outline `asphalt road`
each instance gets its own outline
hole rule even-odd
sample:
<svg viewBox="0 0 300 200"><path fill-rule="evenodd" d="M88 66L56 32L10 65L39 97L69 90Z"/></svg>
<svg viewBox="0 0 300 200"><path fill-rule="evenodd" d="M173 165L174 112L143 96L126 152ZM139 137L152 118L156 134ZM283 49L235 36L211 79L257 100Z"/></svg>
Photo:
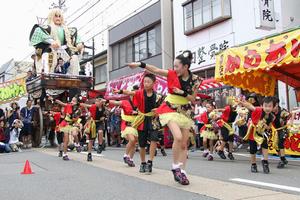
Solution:
<svg viewBox="0 0 300 200"><path fill-rule="evenodd" d="M0 193L1 199L22 199L26 200L45 199L70 199L74 200L97 199L137 199L141 200L146 199L238 199L300 199L300 159L290 159L288 167L280 170L276 168L277 162L276 158L271 157L271 173L267 175L263 173L259 164L260 173L256 174L252 174L249 170L248 154L246 152L235 154L236 160L232 161L226 160L224 161L216 157L214 161L211 162L201 157L201 151L191 152L189 156L187 171L191 182L191 186L182 186L174 182L170 173L171 159L171 151L167 149L168 157L162 157L159 152L154 162L154 170L152 176L140 175L138 171L139 167L139 154L135 156L136 168L128 168L122 162L123 148L108 148L101 156L94 154L94 162L86 163L86 153L70 153L71 160L66 162L57 157L57 153L55 149L36 149L24 151L20 153L0 154L0 178L2 182L0 189ZM20 173L23 169L24 163L28 159L35 174L31 175L21 175Z"/></svg>

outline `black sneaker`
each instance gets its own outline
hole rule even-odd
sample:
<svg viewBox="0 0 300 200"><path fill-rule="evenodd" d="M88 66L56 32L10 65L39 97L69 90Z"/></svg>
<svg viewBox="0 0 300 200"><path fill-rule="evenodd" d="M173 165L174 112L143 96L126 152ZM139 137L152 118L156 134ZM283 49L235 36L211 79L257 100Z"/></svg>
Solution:
<svg viewBox="0 0 300 200"><path fill-rule="evenodd" d="M81 151L81 146L77 146L76 149L76 150L79 154Z"/></svg>
<svg viewBox="0 0 300 200"><path fill-rule="evenodd" d="M128 166L131 167L135 167L135 165L133 161L134 160L129 159L127 162Z"/></svg>
<svg viewBox="0 0 300 200"><path fill-rule="evenodd" d="M288 162L284 156L283 159L280 160L285 164L283 165L286 165L288 164Z"/></svg>
<svg viewBox="0 0 300 200"><path fill-rule="evenodd" d="M167 155L164 149L161 149L161 152L163 156L167 156Z"/></svg>
<svg viewBox="0 0 300 200"><path fill-rule="evenodd" d="M61 151L59 151L58 157L62 157L63 156L63 152Z"/></svg>
<svg viewBox="0 0 300 200"><path fill-rule="evenodd" d="M144 164L143 162L140 166L140 168L139 172L141 173L145 173L145 169L146 163Z"/></svg>
<svg viewBox="0 0 300 200"><path fill-rule="evenodd" d="M182 176L181 169L179 168L175 169L172 169L172 172L174 176L174 180L177 182L179 182L180 181Z"/></svg>
<svg viewBox="0 0 300 200"><path fill-rule="evenodd" d="M92 162L92 154L90 152L87 156L87 160L88 162Z"/></svg>
<svg viewBox="0 0 300 200"><path fill-rule="evenodd" d="M69 161L69 159L68 155L65 155L61 158L65 161Z"/></svg>
<svg viewBox="0 0 300 200"><path fill-rule="evenodd" d="M231 160L235 160L235 159L232 153L228 153L228 158Z"/></svg>
<svg viewBox="0 0 300 200"><path fill-rule="evenodd" d="M102 151L106 151L106 145L105 140L101 146L102 146Z"/></svg>
<svg viewBox="0 0 300 200"><path fill-rule="evenodd" d="M128 164L128 158L129 157L125 156L123 158L124 163L127 164Z"/></svg>
<svg viewBox="0 0 300 200"><path fill-rule="evenodd" d="M280 169L284 168L286 164L285 163L284 161L280 160L277 166L278 169Z"/></svg>
<svg viewBox="0 0 300 200"><path fill-rule="evenodd" d="M218 153L217 153L221 159L226 159L226 157L224 153L224 151L218 151Z"/></svg>
<svg viewBox="0 0 300 200"><path fill-rule="evenodd" d="M252 164L251 167L251 172L253 173L257 173L258 172L257 167L257 165L256 164Z"/></svg>
<svg viewBox="0 0 300 200"><path fill-rule="evenodd" d="M189 185L189 181L186 175L187 174L181 173L181 180L178 182L182 185Z"/></svg>
<svg viewBox="0 0 300 200"><path fill-rule="evenodd" d="M270 172L269 165L268 161L266 160L262 160L263 170L264 173L267 174Z"/></svg>
<svg viewBox="0 0 300 200"><path fill-rule="evenodd" d="M149 175L152 173L152 164L151 163L147 163L145 167L145 173Z"/></svg>
<svg viewBox="0 0 300 200"><path fill-rule="evenodd" d="M102 145L98 145L97 154L101 154L103 149L102 150Z"/></svg>

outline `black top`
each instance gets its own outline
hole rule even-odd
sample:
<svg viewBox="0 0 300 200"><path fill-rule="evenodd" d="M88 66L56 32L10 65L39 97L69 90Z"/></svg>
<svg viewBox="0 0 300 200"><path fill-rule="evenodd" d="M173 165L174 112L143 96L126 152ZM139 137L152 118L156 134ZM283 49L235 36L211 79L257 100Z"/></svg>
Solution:
<svg viewBox="0 0 300 200"><path fill-rule="evenodd" d="M186 81L182 79L181 75L179 78L179 79L182 90L185 91L190 95L194 94L193 93L193 90L192 89L194 84L192 80L192 74L190 73L189 77Z"/></svg>
<svg viewBox="0 0 300 200"><path fill-rule="evenodd" d="M152 111L152 109L156 108L156 92L153 91L153 92L152 96L148 97L146 92L144 89L144 96L145 113L147 113ZM152 117L145 117L144 124L144 130L151 130L152 128Z"/></svg>
<svg viewBox="0 0 300 200"><path fill-rule="evenodd" d="M96 112L96 120L99 120L103 117L105 117L105 109L103 106L100 108L97 107Z"/></svg>
<svg viewBox="0 0 300 200"><path fill-rule="evenodd" d="M233 109L231 105L230 108L231 109L230 114L228 119L228 123L233 123L235 120L237 116L237 114L236 110Z"/></svg>
<svg viewBox="0 0 300 200"><path fill-rule="evenodd" d="M263 110L262 112L262 116L261 119L265 118L266 120L266 124L269 126L274 120L275 116L271 113L269 114L268 118L266 118L266 114Z"/></svg>

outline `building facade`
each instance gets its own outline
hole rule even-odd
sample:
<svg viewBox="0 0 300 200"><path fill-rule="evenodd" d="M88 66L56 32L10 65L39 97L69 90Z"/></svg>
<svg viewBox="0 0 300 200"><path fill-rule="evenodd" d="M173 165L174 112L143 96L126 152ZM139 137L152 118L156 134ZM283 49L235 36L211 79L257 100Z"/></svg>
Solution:
<svg viewBox="0 0 300 200"><path fill-rule="evenodd" d="M93 58L91 57L82 60L80 64L82 70L83 68L83 71L86 67L89 68L93 69L92 72L94 78L94 90L105 91L106 87L106 84L108 80L107 60L107 52L106 50L99 53L94 56L94 67L93 64Z"/></svg>
<svg viewBox="0 0 300 200"><path fill-rule="evenodd" d="M109 45L108 50L108 62L109 80L114 80L124 76L136 73L141 71L141 69L130 70L125 63L141 61L163 68L169 68L172 66L173 58L173 48L172 25L172 17L171 19L172 6L171 1L158 1L135 15L127 19L118 25L111 28L108 32L108 41Z"/></svg>
<svg viewBox="0 0 300 200"><path fill-rule="evenodd" d="M247 1L235 0L179 0L173 1L174 23L174 50L176 55L184 50L188 49L192 51L194 55L194 61L192 65L191 70L206 79L214 77L215 57L217 53L230 47L239 45L253 41L270 35L275 34L300 25L300 13L296 10L300 5L300 1L294 0L251 0ZM285 84L278 82L279 96L283 107L287 107L286 91ZM295 93L290 88L290 105L295 105L294 97ZM220 96L228 91L222 89L216 93ZM215 94L216 90L212 90L211 93Z"/></svg>

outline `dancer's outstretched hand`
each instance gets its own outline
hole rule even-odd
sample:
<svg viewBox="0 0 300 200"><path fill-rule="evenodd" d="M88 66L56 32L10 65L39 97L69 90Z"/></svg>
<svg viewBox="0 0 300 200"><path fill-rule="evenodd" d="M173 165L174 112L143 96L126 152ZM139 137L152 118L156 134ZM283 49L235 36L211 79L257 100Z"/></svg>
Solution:
<svg viewBox="0 0 300 200"><path fill-rule="evenodd" d="M128 63L128 66L132 69L134 69L140 66L142 64L139 62L131 62L133 63Z"/></svg>

